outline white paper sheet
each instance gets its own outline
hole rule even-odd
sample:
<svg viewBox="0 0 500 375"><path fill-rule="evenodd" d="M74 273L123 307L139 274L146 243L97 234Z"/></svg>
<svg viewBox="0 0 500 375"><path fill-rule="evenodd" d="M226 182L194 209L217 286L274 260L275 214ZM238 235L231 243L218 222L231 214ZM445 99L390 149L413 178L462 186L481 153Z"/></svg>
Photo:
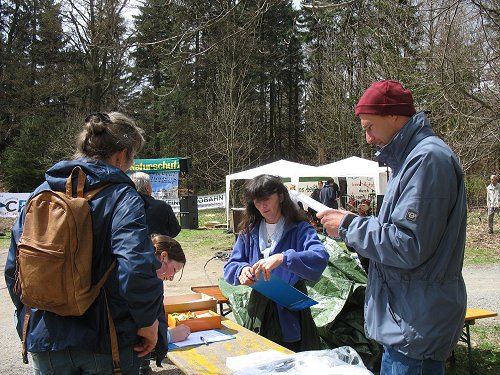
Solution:
<svg viewBox="0 0 500 375"><path fill-rule="evenodd" d="M172 349L205 344L201 338L202 336L208 344L215 342L230 340L236 337L218 330L205 330L191 333L186 340L174 343L169 343L169 349Z"/></svg>
<svg viewBox="0 0 500 375"><path fill-rule="evenodd" d="M319 212L330 209L330 208L323 204L306 195L302 193L298 193L297 191L289 191L289 194L295 196L296 199L314 210L318 212Z"/></svg>

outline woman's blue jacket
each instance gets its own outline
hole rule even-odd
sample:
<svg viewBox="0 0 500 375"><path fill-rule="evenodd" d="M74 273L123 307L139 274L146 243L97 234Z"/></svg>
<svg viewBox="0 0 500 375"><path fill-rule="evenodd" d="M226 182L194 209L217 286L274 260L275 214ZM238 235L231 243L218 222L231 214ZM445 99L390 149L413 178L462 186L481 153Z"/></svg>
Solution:
<svg viewBox="0 0 500 375"><path fill-rule="evenodd" d="M46 181L36 189L34 193L48 189L64 191L67 178L75 166L81 166L86 174L85 191L107 184L111 184L100 192L90 203L93 228L93 256L92 277L93 283L97 282L116 258L117 265L104 285L118 337L119 348L135 345L140 340L136 333L139 328L149 326L158 318L160 324L157 351L157 362L164 358L167 348L166 336L167 328L163 304L163 283L156 275L156 270L160 265L155 256L146 225L144 203L129 177L119 169L106 163L81 159L59 162L46 172ZM110 345L107 314L102 292L87 311L81 316L60 316L50 312L32 309L27 340L27 348L29 352L57 351L70 347L77 347L100 353L111 353ZM12 229L12 238L5 270L6 283L16 310L17 330L21 338L23 325L24 307L17 294L13 292L15 280L17 245L22 233L25 216L24 208Z"/></svg>

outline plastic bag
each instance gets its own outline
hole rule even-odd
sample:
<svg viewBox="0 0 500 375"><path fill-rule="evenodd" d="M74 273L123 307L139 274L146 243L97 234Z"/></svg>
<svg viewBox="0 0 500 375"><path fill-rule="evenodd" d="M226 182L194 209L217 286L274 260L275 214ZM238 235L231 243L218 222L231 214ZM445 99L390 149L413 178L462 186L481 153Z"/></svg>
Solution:
<svg viewBox="0 0 500 375"><path fill-rule="evenodd" d="M365 367L361 358L354 349L348 346L343 346L336 349L299 352L282 359L270 361L256 366L248 367L233 372L233 375L262 375L273 374L300 375L313 373L325 375L372 375L372 373Z"/></svg>

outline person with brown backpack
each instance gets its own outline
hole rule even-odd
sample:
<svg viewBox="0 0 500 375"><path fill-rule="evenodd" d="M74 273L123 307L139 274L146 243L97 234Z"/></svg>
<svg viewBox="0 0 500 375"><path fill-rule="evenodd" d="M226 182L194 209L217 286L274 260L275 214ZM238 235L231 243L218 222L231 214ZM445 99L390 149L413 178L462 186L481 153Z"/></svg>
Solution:
<svg viewBox="0 0 500 375"><path fill-rule="evenodd" d="M144 203L126 172L144 143L143 131L129 117L117 112L91 114L85 120L85 125L77 140L77 150L74 160L61 161L50 168L45 175L45 180L32 194L13 227L11 244L5 268L5 277L11 298L15 306L16 327L23 344L24 353L31 352L34 374L138 374L140 359L155 350L158 365L165 356L167 348L167 327L163 304L163 283L155 274L161 264L155 257L145 218Z"/></svg>

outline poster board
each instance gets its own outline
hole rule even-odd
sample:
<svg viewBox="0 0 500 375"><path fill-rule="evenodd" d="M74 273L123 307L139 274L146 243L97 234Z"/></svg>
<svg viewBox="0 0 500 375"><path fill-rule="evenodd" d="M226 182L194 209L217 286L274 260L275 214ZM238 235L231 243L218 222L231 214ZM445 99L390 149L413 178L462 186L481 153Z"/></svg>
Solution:
<svg viewBox="0 0 500 375"><path fill-rule="evenodd" d="M166 200L169 199L176 199L178 196L179 176L180 168L180 160L181 158L178 157L174 158L146 159L135 159L133 164L128 171L129 174L136 172L142 172L150 174L152 189L152 196L156 199Z"/></svg>

